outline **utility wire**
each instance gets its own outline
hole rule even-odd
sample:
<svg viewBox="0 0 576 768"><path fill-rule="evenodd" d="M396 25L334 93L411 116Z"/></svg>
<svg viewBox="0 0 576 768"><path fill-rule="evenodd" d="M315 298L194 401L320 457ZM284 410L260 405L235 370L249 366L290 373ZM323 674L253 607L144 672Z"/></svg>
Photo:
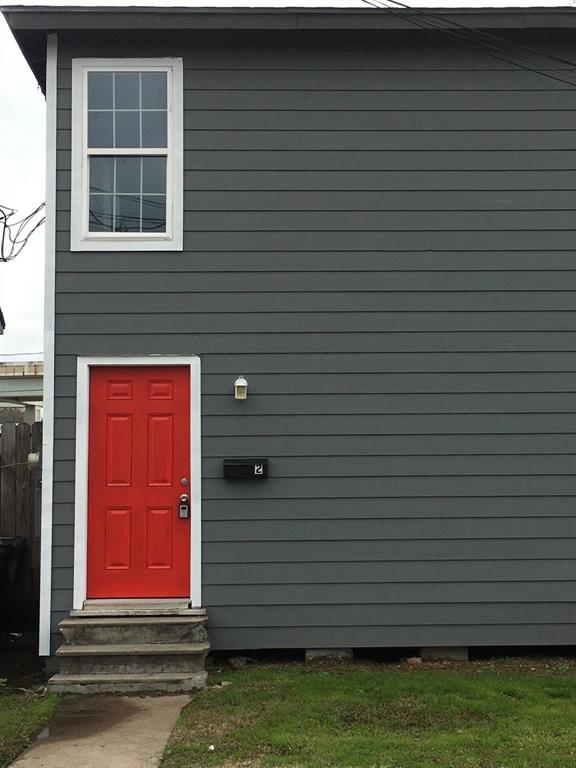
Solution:
<svg viewBox="0 0 576 768"><path fill-rule="evenodd" d="M11 261L20 253L27 243L32 235L45 221L45 216L43 212L45 208L45 203L41 203L32 213L17 221L12 221L12 217L16 214L15 210L6 206L0 205L0 226L1 230L0 241L0 261L5 262ZM39 219L33 224L35 217Z"/></svg>
<svg viewBox="0 0 576 768"><path fill-rule="evenodd" d="M537 63L524 54L521 58L529 64L518 61L518 55L511 53L501 45L489 44L482 39L477 40L476 31L452 21L452 24L464 30L466 34L445 28L446 19L438 14L433 15L419 12L408 6L395 0L382 0L382 2L394 2L402 8L394 8L387 5L382 5L376 0L361 0L367 5L377 10L401 17L410 24L426 31L435 31L452 40L466 47L481 51L488 56L541 76L568 85L571 89L576 88L576 82L551 74L539 68ZM442 19L442 24L436 24L426 20L426 16ZM506 39L489 36L503 43L507 43ZM523 47L519 43L517 47Z"/></svg>
<svg viewBox="0 0 576 768"><path fill-rule="evenodd" d="M402 11L378 4L373 0L362 0L368 5L383 12L388 12L394 15L400 16L410 24L426 31L435 31L447 38L465 47L484 53L494 59L510 64L523 70L531 72L575 88L575 83L540 70L536 69L536 65L529 66L501 53L499 48L480 41L472 40L470 35L466 36L460 33L448 30L443 26L436 25L421 19L414 18L411 13L409 16Z"/></svg>
<svg viewBox="0 0 576 768"><path fill-rule="evenodd" d="M503 42L506 46L516 48L522 51L527 51L536 55L541 58L547 58L558 63L565 64L572 68L576 68L576 61L569 60L552 54L543 52L526 44L507 39L481 29L474 29L456 21L436 11L416 9L399 0L379 0L403 9L427 18L435 19L458 29L495 42L501 45Z"/></svg>
<svg viewBox="0 0 576 768"><path fill-rule="evenodd" d="M472 32L477 37L481 37L489 40L493 40L500 44L504 43L509 47L517 48L521 51L528 51L535 54L541 58L547 59L562 64L566 64L572 68L576 68L576 61L572 61L550 53L545 53L524 43L518 43L514 40L510 40L501 36L493 34L482 29L474 29L458 22L435 11L427 10L423 12L397 0L382 0L405 10L418 13L423 17L441 20L443 24L447 24L467 32Z"/></svg>
<svg viewBox="0 0 576 768"><path fill-rule="evenodd" d="M435 31L452 40L466 47L481 51L491 57L522 69L570 86L572 88L576 87L576 83L561 77L553 75L538 68L538 63L525 55L520 56L523 61L518 61L518 55L511 52L501 45L488 44L482 39L477 39L480 35L470 28L459 25L465 32L453 31L445 27L445 19L437 14L436 18L441 19L441 23L436 24L426 20L427 15L434 19L431 14L427 14L416 11L405 4L395 3L401 6L402 10L381 4L376 0L362 0L368 5L378 10L399 16L416 27L429 31ZM491 36L505 44L506 40ZM382 0L382 2L395 2L395 0Z"/></svg>

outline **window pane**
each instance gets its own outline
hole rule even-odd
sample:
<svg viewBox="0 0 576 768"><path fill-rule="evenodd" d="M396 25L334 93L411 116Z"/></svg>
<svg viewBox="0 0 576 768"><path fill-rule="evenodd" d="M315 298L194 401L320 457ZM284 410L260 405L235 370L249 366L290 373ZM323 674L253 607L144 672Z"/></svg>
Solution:
<svg viewBox="0 0 576 768"><path fill-rule="evenodd" d="M101 157L90 157L90 187L89 232L166 232L166 157L135 157L131 156Z"/></svg>
<svg viewBox="0 0 576 768"><path fill-rule="evenodd" d="M140 232L140 196L121 195L117 195L115 200L116 206L116 212L115 231L120 232Z"/></svg>
<svg viewBox="0 0 576 768"><path fill-rule="evenodd" d="M142 200L142 231L151 232L166 232L166 198L162 195L155 196L144 196Z"/></svg>
<svg viewBox="0 0 576 768"><path fill-rule="evenodd" d="M119 152L114 156L89 156L89 231L96 233L116 232L121 233L166 233L167 157L159 154L168 147L168 76L166 72L117 71L117 72L88 72L88 109L87 113L88 155L93 148ZM158 156L127 155L125 149L137 151L142 147L149 149L158 148Z"/></svg>
<svg viewBox="0 0 576 768"><path fill-rule="evenodd" d="M143 193L158 193L165 194L166 190L166 157L144 157L143 160L142 189Z"/></svg>
<svg viewBox="0 0 576 768"><path fill-rule="evenodd" d="M142 72L142 109L167 109L167 74L164 72Z"/></svg>
<svg viewBox="0 0 576 768"><path fill-rule="evenodd" d="M115 142L114 146L117 148L138 148L141 146L140 141L140 113L136 111L130 111L126 112L115 112Z"/></svg>
<svg viewBox="0 0 576 768"><path fill-rule="evenodd" d="M106 111L96 112L90 111L88 114L88 147L108 148L113 147L113 115L112 111Z"/></svg>
<svg viewBox="0 0 576 768"><path fill-rule="evenodd" d="M88 109L113 109L113 72L88 72Z"/></svg>
<svg viewBox="0 0 576 768"><path fill-rule="evenodd" d="M108 232L113 231L113 195L107 195L99 194L97 195L90 195L89 220L89 231L94 232Z"/></svg>
<svg viewBox="0 0 576 768"><path fill-rule="evenodd" d="M159 111L144 111L142 114L142 146L150 148L163 148L167 146L167 113Z"/></svg>
<svg viewBox="0 0 576 768"><path fill-rule="evenodd" d="M114 72L115 101L115 109L140 109L140 73L136 72Z"/></svg>
<svg viewBox="0 0 576 768"><path fill-rule="evenodd" d="M139 195L141 190L141 157L116 157L116 193L126 193Z"/></svg>
<svg viewBox="0 0 576 768"><path fill-rule="evenodd" d="M112 193L114 190L114 158L110 157L91 157L89 170L90 176L90 192L99 192Z"/></svg>

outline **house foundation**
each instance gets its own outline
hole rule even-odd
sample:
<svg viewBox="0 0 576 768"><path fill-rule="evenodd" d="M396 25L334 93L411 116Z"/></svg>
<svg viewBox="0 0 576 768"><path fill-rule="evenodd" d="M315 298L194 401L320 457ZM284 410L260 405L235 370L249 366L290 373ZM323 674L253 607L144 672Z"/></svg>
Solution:
<svg viewBox="0 0 576 768"><path fill-rule="evenodd" d="M440 661L440 660L465 662L469 660L469 651L467 646L455 647L421 647L420 654L423 661Z"/></svg>
<svg viewBox="0 0 576 768"><path fill-rule="evenodd" d="M308 663L319 661L353 661L353 650L349 648L345 648L343 649L306 649L305 654L305 661Z"/></svg>

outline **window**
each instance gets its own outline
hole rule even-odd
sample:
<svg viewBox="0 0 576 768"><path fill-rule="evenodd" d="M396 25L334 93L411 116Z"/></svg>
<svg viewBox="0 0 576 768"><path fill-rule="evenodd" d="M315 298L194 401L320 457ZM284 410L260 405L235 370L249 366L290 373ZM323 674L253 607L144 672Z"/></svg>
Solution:
<svg viewBox="0 0 576 768"><path fill-rule="evenodd" d="M115 60L103 59L73 61L72 93L72 201L71 250L182 250L183 151L183 122L182 61L175 59Z"/></svg>

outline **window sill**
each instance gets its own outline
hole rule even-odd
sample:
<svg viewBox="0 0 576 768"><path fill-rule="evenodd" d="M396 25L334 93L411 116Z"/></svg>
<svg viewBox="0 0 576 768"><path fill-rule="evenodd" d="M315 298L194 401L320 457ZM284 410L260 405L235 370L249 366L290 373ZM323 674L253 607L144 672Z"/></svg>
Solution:
<svg viewBox="0 0 576 768"><path fill-rule="evenodd" d="M183 251L183 246L182 239L166 238L156 238L158 239L147 238L137 239L139 238L128 239L120 238L116 239L110 238L88 238L76 240L72 237L70 248L71 252L103 252L107 251L122 252L167 251Z"/></svg>

